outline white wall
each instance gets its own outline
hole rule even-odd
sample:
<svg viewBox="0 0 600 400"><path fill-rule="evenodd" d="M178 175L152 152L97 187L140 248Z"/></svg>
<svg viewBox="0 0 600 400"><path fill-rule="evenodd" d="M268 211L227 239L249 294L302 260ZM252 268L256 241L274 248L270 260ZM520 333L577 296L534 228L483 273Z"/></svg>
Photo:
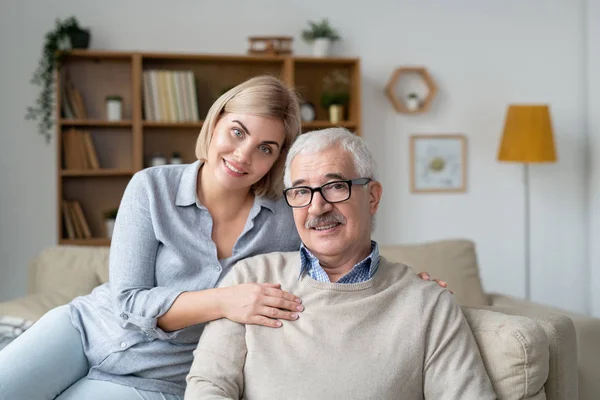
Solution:
<svg viewBox="0 0 600 400"><path fill-rule="evenodd" d="M27 83L37 62L44 33L52 27L54 18L75 14L83 24L93 28L92 47L105 49L245 53L248 34L290 34L296 37L294 48L297 54L308 53L308 47L299 38L307 20L328 16L345 39L338 45L338 54L362 57L363 132L379 160L380 175L384 185L384 197L375 237L383 243L412 242L452 237L468 237L476 241L485 289L520 296L524 294L523 219L523 185L520 166L494 161L506 105L511 102L543 102L551 104L560 160L557 164L532 167L532 235L533 299L581 312L587 309L589 282L581 278L586 270L586 203L584 154L585 138L582 119L584 103L582 1L546 0L505 0L501 2L483 2L479 0L429 1L373 1L352 5L343 0L288 2L262 0L217 2L144 0L89 2L70 0L44 2L8 0L0 18L3 71L0 88L8 88L0 97L1 144L0 207L0 300L23 293L26 262L44 246L55 244L55 147L45 145L32 124L22 118L26 106L35 99L36 90ZM413 133L451 133L465 133L469 139L469 191L462 195L411 195L408 189L408 136ZM401 116L394 111L382 91L395 67L406 64L426 65L441 89L432 111L422 116Z"/></svg>
<svg viewBox="0 0 600 400"><path fill-rule="evenodd" d="M591 276L590 282L592 315L600 317L600 294L598 290L600 286L600 156L600 115L598 111L600 107L600 23L600 0L588 0L587 15L587 68L589 79L587 89L588 93L587 116L589 140L589 155L590 163L589 186L589 211L590 215L589 244L589 264Z"/></svg>

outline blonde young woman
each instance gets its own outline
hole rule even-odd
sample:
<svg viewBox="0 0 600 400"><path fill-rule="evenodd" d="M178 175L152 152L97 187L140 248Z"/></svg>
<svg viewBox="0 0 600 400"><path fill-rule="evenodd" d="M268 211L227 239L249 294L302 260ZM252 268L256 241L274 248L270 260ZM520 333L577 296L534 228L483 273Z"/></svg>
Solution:
<svg viewBox="0 0 600 400"><path fill-rule="evenodd" d="M49 312L0 353L0 393L6 399L112 399L183 399L185 380L193 359L193 352L206 322L222 318L245 324L259 324L274 328L281 326L281 320L295 321L303 310L301 299L281 289L278 284L246 284L228 288L214 288L237 261L261 253L298 250L300 243L290 210L281 198L283 171L287 150L300 132L299 104L295 92L274 77L257 77L243 83L224 94L211 107L197 141L195 163L149 168L135 174L128 185L122 199L111 245L109 283L98 287L90 294Z"/></svg>

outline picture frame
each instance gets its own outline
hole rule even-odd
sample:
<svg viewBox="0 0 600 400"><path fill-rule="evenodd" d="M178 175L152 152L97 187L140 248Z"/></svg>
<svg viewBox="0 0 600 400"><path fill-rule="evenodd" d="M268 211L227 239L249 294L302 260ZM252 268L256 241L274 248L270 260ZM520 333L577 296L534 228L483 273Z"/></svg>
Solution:
<svg viewBox="0 0 600 400"><path fill-rule="evenodd" d="M467 137L462 134L416 134L410 136L410 178L411 192L416 193L466 193L467 165Z"/></svg>

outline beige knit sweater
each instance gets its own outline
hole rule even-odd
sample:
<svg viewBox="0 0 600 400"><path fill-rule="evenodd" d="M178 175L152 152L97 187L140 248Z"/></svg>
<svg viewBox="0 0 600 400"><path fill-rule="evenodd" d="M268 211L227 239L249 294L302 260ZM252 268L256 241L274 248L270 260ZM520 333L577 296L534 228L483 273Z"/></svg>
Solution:
<svg viewBox="0 0 600 400"><path fill-rule="evenodd" d="M268 400L273 399L378 399L475 399L480 400L496 398L473 337L458 305L448 291L431 282L421 280L406 266L389 262L383 258L374 277L366 282L355 284L320 283L305 275L298 279L300 268L299 252L260 255L238 263L223 281L222 286L251 282L279 282L282 288L300 297L305 307L297 321L284 321L281 329L239 324L223 319L208 324L199 342L188 378L185 400L230 399Z"/></svg>

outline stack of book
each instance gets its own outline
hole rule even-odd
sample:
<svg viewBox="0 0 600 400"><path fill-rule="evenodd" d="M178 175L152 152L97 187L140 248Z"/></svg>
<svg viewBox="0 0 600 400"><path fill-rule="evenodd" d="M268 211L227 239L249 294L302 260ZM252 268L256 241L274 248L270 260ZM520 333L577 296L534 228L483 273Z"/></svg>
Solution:
<svg viewBox="0 0 600 400"><path fill-rule="evenodd" d="M70 129L64 132L63 131L62 144L64 169L75 170L96 169L100 168L96 151L90 133L86 131L82 131L74 129Z"/></svg>
<svg viewBox="0 0 600 400"><path fill-rule="evenodd" d="M189 71L147 70L143 72L143 95L145 120L150 121L179 122L193 122L199 120L198 107L195 79L193 72Z"/></svg>
<svg viewBox="0 0 600 400"><path fill-rule="evenodd" d="M80 204L78 201L63 200L62 205L64 222L67 234L69 239L87 239L92 237L91 231Z"/></svg>

